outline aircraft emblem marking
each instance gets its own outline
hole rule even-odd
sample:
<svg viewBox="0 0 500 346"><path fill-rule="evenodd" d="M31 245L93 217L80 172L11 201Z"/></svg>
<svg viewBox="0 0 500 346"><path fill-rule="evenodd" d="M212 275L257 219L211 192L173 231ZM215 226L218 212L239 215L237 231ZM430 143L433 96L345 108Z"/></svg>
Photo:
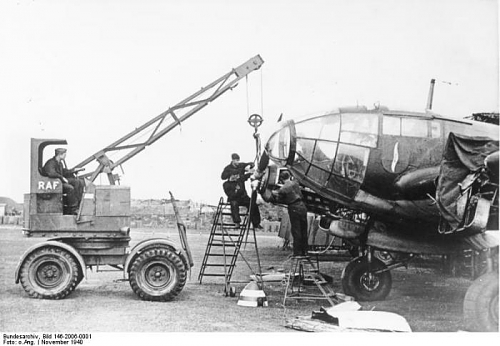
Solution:
<svg viewBox="0 0 500 346"><path fill-rule="evenodd" d="M395 169L399 159L399 151L398 153L399 142L396 142L394 146L393 160L392 161L391 168L392 172L395 172Z"/></svg>

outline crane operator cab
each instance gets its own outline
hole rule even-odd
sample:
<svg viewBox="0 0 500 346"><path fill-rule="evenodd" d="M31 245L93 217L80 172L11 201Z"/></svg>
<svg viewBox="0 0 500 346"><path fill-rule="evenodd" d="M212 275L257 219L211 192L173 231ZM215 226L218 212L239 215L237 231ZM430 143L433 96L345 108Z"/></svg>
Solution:
<svg viewBox="0 0 500 346"><path fill-rule="evenodd" d="M83 170L83 168L76 168L71 170L67 169L65 160L66 154L66 149L59 147L54 150L55 153L53 157L47 160L47 155L43 156L43 151L50 142L46 142L39 146L37 175L51 179L49 181L37 180L37 190L49 191L46 193L40 193L40 204L42 209L47 208L50 210L55 210L59 212L62 206L63 215L77 215L84 189L85 181L76 176L77 172ZM61 185L62 187L62 201L61 198ZM41 165L44 161L43 168ZM64 141L56 141L59 142L66 142Z"/></svg>
<svg viewBox="0 0 500 346"><path fill-rule="evenodd" d="M122 186L97 186L85 179L77 179L82 189L80 194L75 193L78 205L74 205L68 195L68 191L64 187L64 182L59 178L50 177L43 165L54 156L55 149L67 145L66 140L50 139L31 139L31 162L30 193L25 195L24 228L29 235L51 236L51 233L57 232L60 237L64 233L78 231L90 232L95 231L115 231L120 232L121 228L128 226L130 215L130 188ZM76 170L67 170L71 172Z"/></svg>
<svg viewBox="0 0 500 346"><path fill-rule="evenodd" d="M44 164L49 158L48 152L44 157L44 149L50 146L59 146L68 144L65 140L44 140L46 141L32 139L31 148L31 179L30 198L29 202L32 202L33 207L36 207L36 213L47 214L62 214L64 209L63 194L63 182L58 178L50 178L45 171Z"/></svg>

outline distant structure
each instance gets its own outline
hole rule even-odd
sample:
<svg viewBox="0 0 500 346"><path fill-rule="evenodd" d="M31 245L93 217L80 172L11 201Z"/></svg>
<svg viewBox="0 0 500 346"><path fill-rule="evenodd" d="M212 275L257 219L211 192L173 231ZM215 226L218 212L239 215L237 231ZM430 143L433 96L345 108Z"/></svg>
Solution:
<svg viewBox="0 0 500 346"><path fill-rule="evenodd" d="M18 225L22 223L22 217L23 205L16 202L10 198L6 197L0 197L0 224Z"/></svg>
<svg viewBox="0 0 500 346"><path fill-rule="evenodd" d="M161 200L150 199L146 200L131 200L132 223L132 227L176 227L176 220L174 211L170 200ZM193 228L197 229L209 227L216 207L214 207L190 200L177 200L176 202L179 213L187 228Z"/></svg>
<svg viewBox="0 0 500 346"><path fill-rule="evenodd" d="M464 118L466 119L470 119L475 121L484 122L492 124L499 125L499 113L474 113L470 116Z"/></svg>
<svg viewBox="0 0 500 346"><path fill-rule="evenodd" d="M4 197L0 196L0 216L9 215L19 215L21 214L23 209L23 205L15 202L12 198Z"/></svg>

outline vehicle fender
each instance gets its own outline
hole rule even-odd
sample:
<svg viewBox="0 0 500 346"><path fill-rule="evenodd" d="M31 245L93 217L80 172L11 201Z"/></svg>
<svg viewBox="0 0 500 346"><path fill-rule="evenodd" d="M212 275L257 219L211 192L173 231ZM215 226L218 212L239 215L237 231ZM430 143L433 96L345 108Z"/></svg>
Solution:
<svg viewBox="0 0 500 346"><path fill-rule="evenodd" d="M175 252L181 255L187 267L189 267L187 263L187 257L185 253L181 247L175 242L169 239L163 238L150 238L152 239L147 239L140 242L133 247L127 257L124 266L124 278L127 279L130 266L132 262L139 253L146 248L153 246L165 246L173 248Z"/></svg>
<svg viewBox="0 0 500 346"><path fill-rule="evenodd" d="M15 283L18 284L20 279L20 269L23 264L28 256L34 251L44 247L49 247L49 246L61 248L66 250L72 254L78 262L82 271L83 278L87 277L86 276L86 267L85 262L82 256L71 246L67 244L58 241L52 240L48 240L47 242L41 243L36 244L27 249L20 259L15 272Z"/></svg>

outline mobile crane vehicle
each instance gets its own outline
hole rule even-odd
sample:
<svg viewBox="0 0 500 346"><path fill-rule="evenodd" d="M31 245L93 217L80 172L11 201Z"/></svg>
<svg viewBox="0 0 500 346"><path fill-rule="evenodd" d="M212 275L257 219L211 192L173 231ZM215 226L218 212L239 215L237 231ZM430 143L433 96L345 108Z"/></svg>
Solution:
<svg viewBox="0 0 500 346"><path fill-rule="evenodd" d="M15 282L20 283L30 297L45 299L61 299L70 294L86 276L86 269L95 267L97 271L103 266L109 266L118 271L123 271L124 280L128 280L133 290L143 300L168 301L176 297L182 290L186 282L187 274L193 263L185 235L185 229L179 228L182 247L169 239L160 237L143 240L130 249L130 188L119 184L119 176L112 171L127 161L223 94L236 86L239 80L261 67L263 60L257 55L126 135L78 164L70 170L76 171L88 168L97 162L97 166L78 178L85 181L85 190L77 215L66 215L65 210L65 200L61 181L47 176L43 169L43 164L48 158L48 149L67 144L65 139L31 139L31 164L30 193L25 195L23 229L24 234L29 237L47 238L47 241L31 246L21 257L15 273ZM94 183L99 174L106 174L110 185L98 185ZM112 161L108 156L109 151L120 156ZM142 139L145 134L149 134L146 140Z"/></svg>

